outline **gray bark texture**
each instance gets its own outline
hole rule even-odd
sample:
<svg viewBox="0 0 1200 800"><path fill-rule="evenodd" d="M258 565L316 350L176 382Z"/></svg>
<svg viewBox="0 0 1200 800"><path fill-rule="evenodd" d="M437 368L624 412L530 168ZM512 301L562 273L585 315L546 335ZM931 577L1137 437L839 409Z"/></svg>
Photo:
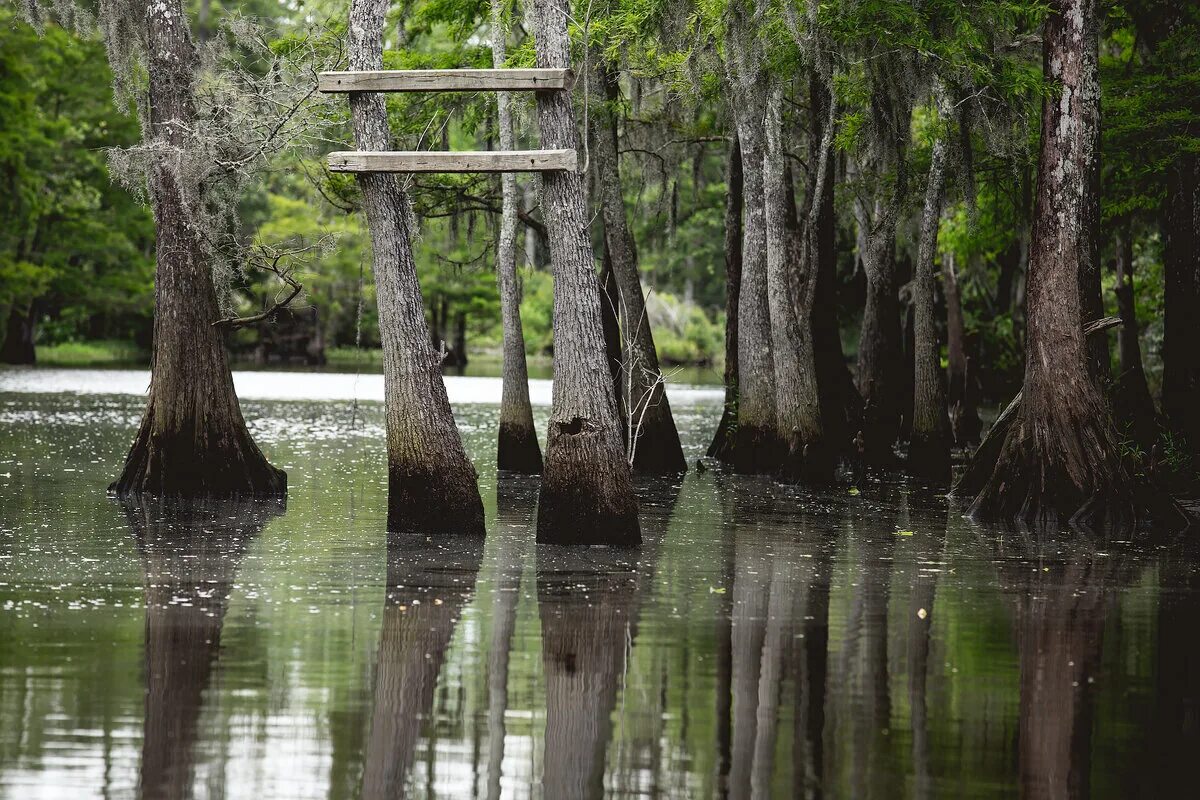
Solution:
<svg viewBox="0 0 1200 800"><path fill-rule="evenodd" d="M638 272L638 258L635 242L627 221L619 169L617 119L612 106L619 98L618 74L605 61L599 47L593 47L591 58L597 92L590 122L592 141L591 157L594 161L606 246L619 293L623 340L623 368L626 391L623 424L626 430L627 445L634 454L632 465L636 472L652 474L675 474L687 471L687 466L667 396Z"/></svg>
<svg viewBox="0 0 1200 800"><path fill-rule="evenodd" d="M455 424L442 377L440 356L432 347L411 247L411 215L408 198L397 176L386 173L359 174L362 202L371 236L385 379L385 413L389 476L388 530L398 532L483 534L483 511L474 468L467 458ZM382 36L388 0L353 0L350 10L350 69L369 70L382 68ZM362 151L384 151L392 149L385 99L381 94L350 94L350 106L356 145Z"/></svg>
<svg viewBox="0 0 1200 800"><path fill-rule="evenodd" d="M501 309L503 340L502 393L497 458L497 469L528 474L541 473L543 463L535 429L528 387L528 372L520 309L520 290L516 268L516 249L518 189L516 173L504 173L501 178L502 192L502 211L496 259L496 267ZM507 30L499 0L493 0L491 13L493 66L498 69L505 65ZM500 91L497 95L499 142L501 151L513 151L515 147L510 95Z"/></svg>
<svg viewBox="0 0 1200 800"><path fill-rule="evenodd" d="M729 460L737 419L739 371L738 366L738 313L742 266L742 236L743 180L740 145L735 132L728 156L726 170L726 197L724 217L724 259L726 274L726 313L724 381L725 393L723 412L713 439L706 455L724 462Z"/></svg>
<svg viewBox="0 0 1200 800"><path fill-rule="evenodd" d="M937 139L933 143L920 228L920 236L914 280L915 325L914 330L914 388L913 411L907 467L913 474L930 481L946 482L950 475L950 455L952 439L935 321L937 314L935 268L938 234L944 196L950 132L945 128L952 123L944 88L939 85L934 88L940 118Z"/></svg>
<svg viewBox="0 0 1200 800"><path fill-rule="evenodd" d="M588 231L584 178L579 172L548 172L542 177L543 205L549 235L554 278L554 391L537 525L538 542L609 544L635 544L640 542L638 508L618 426L615 395L609 374L602 322L600 291ZM566 68L570 65L567 0L535 0L533 11L538 67ZM539 92L536 99L542 147L550 149L581 149L570 94L562 91Z"/></svg>
<svg viewBox="0 0 1200 800"><path fill-rule="evenodd" d="M816 482L832 480L836 464L835 448L825 433L819 385L814 334L814 301L817 284L816 257L806 258L816 248L797 246L797 233L790 230L794 197L792 184L785 167L782 120L782 85L775 85L769 97L766 121L765 185L768 292L776 397L776 432L782 447L782 472L786 477ZM832 148L832 125L826 128L827 146L822 147L821 161L813 167L822 174ZM807 220L801 235L805 241L815 234L815 220ZM822 195L824 187L818 184L815 192ZM804 261L809 268L801 269Z"/></svg>
<svg viewBox="0 0 1200 800"><path fill-rule="evenodd" d="M742 155L743 195L742 280L738 303L738 404L737 425L730 462L735 471L749 474L774 472L779 464L780 445L776 433L776 395L770 311L768 296L767 223L764 172L766 145L764 126L768 91L763 54L757 40L757 19L740 1L731 7L726 35L728 48L726 66L735 122Z"/></svg>
<svg viewBox="0 0 1200 800"><path fill-rule="evenodd" d="M953 254L947 251L942 260L943 293L946 305L947 345L948 357L948 378L947 399L953 436L958 445L963 446L979 441L982 424L978 414L976 386L966 351L966 335L961 296Z"/></svg>
<svg viewBox="0 0 1200 800"><path fill-rule="evenodd" d="M1095 0L1056 0L1046 21L1043 36L1044 73L1061 86L1061 95L1044 102L1038 180L1027 291L1028 332L1022 401L990 475L969 511L982 518L1013 520L1038 528L1053 528L1070 521L1085 524L1133 522L1133 485L1121 459L1109 409L1091 372L1083 325L1085 309L1080 273L1092 251L1098 200L1093 172L1098 168L1095 131L1099 123L1098 41L1099 23Z"/></svg>
<svg viewBox="0 0 1200 800"><path fill-rule="evenodd" d="M220 316L204 241L194 218L204 199L186 185L168 159L157 160L149 172L149 191L156 224L156 267L152 375L147 407L120 476L108 489L119 496L158 495L229 497L286 494L286 474L270 465L249 434L237 400L220 329L212 325ZM192 82L199 61L180 0L147 4L149 102L146 138L168 151L185 149L196 113Z"/></svg>

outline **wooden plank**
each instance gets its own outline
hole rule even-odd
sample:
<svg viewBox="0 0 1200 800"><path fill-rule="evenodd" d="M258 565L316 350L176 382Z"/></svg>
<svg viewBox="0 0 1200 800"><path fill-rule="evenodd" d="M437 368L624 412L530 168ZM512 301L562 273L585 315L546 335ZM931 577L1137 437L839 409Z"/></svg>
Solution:
<svg viewBox="0 0 1200 800"><path fill-rule="evenodd" d="M456 173L574 171L579 166L575 149L557 150L503 151L429 151L391 152L349 151L330 153L328 159L330 169L335 172Z"/></svg>
<svg viewBox="0 0 1200 800"><path fill-rule="evenodd" d="M446 92L469 91L524 91L570 89L574 83L574 73L568 69L456 69L452 70L395 70L322 72L319 76L318 89L327 93L362 92Z"/></svg>

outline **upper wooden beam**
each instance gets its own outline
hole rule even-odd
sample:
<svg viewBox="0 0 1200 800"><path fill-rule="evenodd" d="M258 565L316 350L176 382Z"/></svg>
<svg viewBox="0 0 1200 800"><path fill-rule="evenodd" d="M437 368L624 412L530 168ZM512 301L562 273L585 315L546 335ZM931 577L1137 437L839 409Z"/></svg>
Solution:
<svg viewBox="0 0 1200 800"><path fill-rule="evenodd" d="M319 78L318 87L320 91L330 93L361 92L434 92L559 90L573 88L574 74L570 69L454 69L450 70L397 70L321 72Z"/></svg>
<svg viewBox="0 0 1200 800"><path fill-rule="evenodd" d="M558 150L502 151L428 151L392 152L348 151L331 153L328 158L330 170L334 172L453 173L573 171L579 167L575 149Z"/></svg>

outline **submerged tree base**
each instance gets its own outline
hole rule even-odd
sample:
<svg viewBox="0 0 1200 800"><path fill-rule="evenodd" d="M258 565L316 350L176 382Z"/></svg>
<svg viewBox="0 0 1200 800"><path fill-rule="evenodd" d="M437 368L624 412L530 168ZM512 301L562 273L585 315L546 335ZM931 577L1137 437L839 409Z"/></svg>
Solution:
<svg viewBox="0 0 1200 800"><path fill-rule="evenodd" d="M449 534L482 535L485 531L482 501L478 490L476 473L468 461L432 466L412 467L392 466L389 470L388 520L387 529L389 533Z"/></svg>
<svg viewBox="0 0 1200 800"><path fill-rule="evenodd" d="M543 461L535 430L530 426L501 422L499 430L497 457L497 470L528 475L536 475L542 473Z"/></svg>
<svg viewBox="0 0 1200 800"><path fill-rule="evenodd" d="M156 412L153 402L147 409L120 476L108 488L108 492L122 498L142 495L199 498L221 498L286 496L287 490L287 473L270 465L249 434L240 419L228 425L215 425L203 430L180 430L170 431L158 429Z"/></svg>
<svg viewBox="0 0 1200 800"><path fill-rule="evenodd" d="M919 479L944 485L949 482L951 475L951 447L949 441L936 435L924 436L914 433L910 440L906 463L906 468L909 474Z"/></svg>
<svg viewBox="0 0 1200 800"><path fill-rule="evenodd" d="M538 501L537 542L556 544L600 544L620 546L641 544L637 499L632 489L628 466L618 448L607 442L603 431L590 426L587 420L575 419L567 423L551 422L546 464Z"/></svg>
<svg viewBox="0 0 1200 800"><path fill-rule="evenodd" d="M685 473L687 469L687 462L682 450L679 437L672 415L668 410L645 420L638 431L633 469L636 473L651 475L668 475Z"/></svg>
<svg viewBox="0 0 1200 800"><path fill-rule="evenodd" d="M758 475L775 473L779 469L784 448L774 429L743 423L739 423L731 436L731 443L725 461L737 474Z"/></svg>

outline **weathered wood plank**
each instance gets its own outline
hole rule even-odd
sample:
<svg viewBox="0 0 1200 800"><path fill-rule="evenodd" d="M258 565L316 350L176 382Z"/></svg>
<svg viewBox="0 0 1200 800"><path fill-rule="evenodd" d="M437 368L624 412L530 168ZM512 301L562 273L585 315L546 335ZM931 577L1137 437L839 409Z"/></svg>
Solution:
<svg viewBox="0 0 1200 800"><path fill-rule="evenodd" d="M574 82L573 72L568 69L529 69L390 70L322 72L319 76L318 89L327 93L364 92L445 92L468 91L520 91L570 89Z"/></svg>
<svg viewBox="0 0 1200 800"><path fill-rule="evenodd" d="M331 153L328 157L330 170L336 172L455 173L572 171L578 168L577 152L572 149L557 150L501 151L429 151L389 152L348 151Z"/></svg>

